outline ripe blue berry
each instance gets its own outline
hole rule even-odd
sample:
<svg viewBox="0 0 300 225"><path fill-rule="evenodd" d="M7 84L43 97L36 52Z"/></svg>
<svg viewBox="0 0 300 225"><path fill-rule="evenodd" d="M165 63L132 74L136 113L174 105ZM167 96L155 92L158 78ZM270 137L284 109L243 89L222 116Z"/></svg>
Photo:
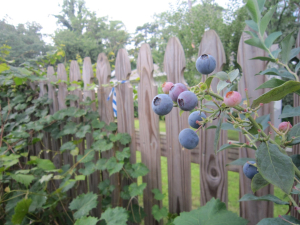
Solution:
<svg viewBox="0 0 300 225"><path fill-rule="evenodd" d="M248 162L244 164L243 169L243 171L247 178L248 177L250 179L252 179L258 172L257 168L255 166L251 165L248 163L254 164L257 162L253 161L249 161L249 163Z"/></svg>
<svg viewBox="0 0 300 225"><path fill-rule="evenodd" d="M181 93L185 91L188 91L188 89L184 84L180 83L177 83L175 84L171 87L169 91L169 95L174 102L177 102L178 97L180 94Z"/></svg>
<svg viewBox="0 0 300 225"><path fill-rule="evenodd" d="M185 91L179 94L177 101L179 108L185 111L190 111L194 109L197 105L198 103L198 99L196 95L193 92L189 91Z"/></svg>
<svg viewBox="0 0 300 225"><path fill-rule="evenodd" d="M201 126L195 122L197 121L201 121L206 118L206 116L203 112L197 111L194 112L189 115L188 122L190 126L196 129L197 129Z"/></svg>
<svg viewBox="0 0 300 225"><path fill-rule="evenodd" d="M204 54L199 57L198 58L196 62L196 69L202 74L207 75L211 73L215 70L216 66L216 61L214 57L210 55L206 54Z"/></svg>
<svg viewBox="0 0 300 225"><path fill-rule="evenodd" d="M182 146L187 149L193 149L197 146L199 142L199 138L196 132L189 128L187 128L183 130L179 133L179 141Z"/></svg>
<svg viewBox="0 0 300 225"><path fill-rule="evenodd" d="M170 95L164 94L158 94L160 95L156 95L152 101L152 108L155 113L159 115L165 115L169 113L172 109L173 108L173 104L172 99L168 96Z"/></svg>

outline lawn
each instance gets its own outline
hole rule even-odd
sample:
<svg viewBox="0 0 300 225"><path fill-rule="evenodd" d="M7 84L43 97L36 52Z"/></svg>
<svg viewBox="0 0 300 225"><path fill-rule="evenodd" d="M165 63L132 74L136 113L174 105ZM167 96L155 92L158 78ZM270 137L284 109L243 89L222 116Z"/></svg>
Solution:
<svg viewBox="0 0 300 225"><path fill-rule="evenodd" d="M228 171L228 209L234 213L239 214L239 174L235 172ZM200 207L200 169L198 164L192 163L191 162L192 188L192 208L194 209ZM167 157L161 157L161 167L162 187L162 191L166 196L163 201L163 206L166 206L168 209L168 185L167 162ZM274 205L274 217L277 217L279 215L284 215L288 210L288 206ZM275 187L274 192L275 196L279 197L280 199L288 201L288 197L279 189ZM228 133L228 137L230 137L230 140L238 140L238 132L234 131ZM165 132L165 125L164 121L159 121L160 132ZM141 162L141 156L140 152L137 152L137 162ZM135 128L139 130L139 121L135 119ZM141 176L138 180L138 184L142 183ZM143 205L141 197L139 200Z"/></svg>

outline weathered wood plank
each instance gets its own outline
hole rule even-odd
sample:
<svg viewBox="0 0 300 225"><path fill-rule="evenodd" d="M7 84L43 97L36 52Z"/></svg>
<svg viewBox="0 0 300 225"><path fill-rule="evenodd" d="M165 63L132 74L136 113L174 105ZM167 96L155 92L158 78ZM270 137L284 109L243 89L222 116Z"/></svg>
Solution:
<svg viewBox="0 0 300 225"><path fill-rule="evenodd" d="M252 37L249 35L243 32L242 36L239 43L237 60L242 69L242 77L239 83L238 89L242 96L242 98L246 98L245 91L244 91L247 87L250 99L255 99L265 93L266 89L255 90L258 86L267 81L267 76L255 76L255 82L253 82L255 74L266 69L266 62L261 61L257 60L249 60L252 58L259 56L268 56L266 52L258 48L245 44L244 41ZM273 217L273 203L264 201L249 201L245 202L240 202L240 216L249 220L251 225L257 224L261 219L268 217ZM251 180L244 176L242 171L242 167L240 167L240 197L248 193L252 193L251 188ZM258 111L259 116L265 115L271 113L271 121L273 121L272 115L273 111L273 103L264 104L262 108ZM241 158L247 157L251 158L255 158L255 151L251 149L241 148L239 152ZM255 195L260 196L269 194L273 194L273 186L269 185L268 186L256 192ZM245 137L240 134L240 142L245 143L246 141ZM249 30L248 26L244 30ZM265 132L269 132L268 128Z"/></svg>
<svg viewBox="0 0 300 225"><path fill-rule="evenodd" d="M94 99L95 101L95 91L93 90L89 90L89 85L93 83L93 77L94 77L92 65L90 57L86 57L84 58L83 69L83 73L82 75L84 83L83 98L85 100L89 99L93 101ZM100 174L99 170L96 171L88 177L89 187L89 191L93 192L94 193L98 193L98 186L100 182ZM92 215L97 217L101 216L101 198L99 197L98 201L97 208L93 209L92 211ZM91 133L87 133L89 134L86 134L86 149L90 149L93 142L93 138ZM86 107L86 108L90 108L92 111L96 111L96 107L94 101L91 105ZM96 165L96 163L99 158L99 153L96 153L93 161Z"/></svg>
<svg viewBox="0 0 300 225"><path fill-rule="evenodd" d="M199 131L199 136L200 164L200 204L204 205L213 198L219 198L223 202L227 204L228 200L228 193L226 159L226 151L223 151L215 155L214 148L214 138L210 138L215 136L215 130L211 129L207 130L203 129ZM216 69L211 73L213 74L222 71L222 67L226 62L225 52L223 46L219 37L214 30L207 30L204 34L199 47L198 57L203 54L209 54L213 56L216 60ZM227 143L227 132L222 130L219 142L219 147L226 143ZM217 88L218 79L213 79L211 86L214 92L217 92L216 86ZM207 126L217 125L219 118L208 125ZM207 77L207 75L203 75L203 82Z"/></svg>
<svg viewBox="0 0 300 225"><path fill-rule="evenodd" d="M191 168L190 164L191 160L191 151L185 149L183 150L179 142L178 137L180 131L188 127L188 119L189 113L185 112L180 116L178 108L173 108L171 112L166 117L166 130L168 154L168 176L169 208L169 212L178 214L183 211L191 211ZM186 83L183 77L183 72L185 68L185 58L183 49L180 42L177 38L173 37L169 39L166 49L164 59L164 70L167 74L167 79L169 82L186 84Z"/></svg>
<svg viewBox="0 0 300 225"><path fill-rule="evenodd" d="M98 99L98 111L100 116L100 120L108 124L114 121L114 116L112 106L112 97L108 102L107 99L110 93L111 89L110 87L104 87L101 85L110 83L111 74L111 70L110 65L108 59L104 53L99 53L97 60L97 67L96 74L98 81L99 86L97 91ZM102 172L102 181L108 179L110 180L110 183L116 187L118 186L118 177L115 173L110 177L109 174L106 170ZM112 194L112 200L113 206L117 206L119 197L120 196L117 189L115 189ZM106 151L101 153L101 157L107 159L113 156L114 149L110 149L112 150Z"/></svg>
<svg viewBox="0 0 300 225"><path fill-rule="evenodd" d="M130 163L132 164L136 163L135 135L134 122L134 117L133 94L133 90L131 84L128 82L118 85L116 88L117 106L117 110L118 132L121 133L128 133L131 137L131 142L129 146L131 152ZM118 80L129 80L129 78L131 71L130 59L129 59L127 51L124 49L120 49L117 54L115 69L115 75ZM126 185L131 185L132 181L128 179L122 179L122 187ZM127 207L128 201L123 201L123 206ZM119 151L122 151L125 146L120 145Z"/></svg>
<svg viewBox="0 0 300 225"><path fill-rule="evenodd" d="M71 61L70 70L70 82L76 81L77 82L81 80L81 76L79 66L77 62L78 61L73 60ZM78 97L78 100L74 101L70 101L70 106L72 107L81 108L80 103L81 101L82 103L82 91L77 89L73 91L72 90L70 94L75 95ZM77 195L78 195L82 193L86 193L87 191L87 185L86 181L80 181L77 190ZM84 155L84 150L85 148L84 143L84 139L82 142L77 145L80 154L83 155ZM74 119L74 122L78 123L82 122L83 118L78 118ZM79 140L79 138L76 138L74 134L73 139L74 140ZM83 168L83 165L79 164L78 168ZM78 86L75 84L70 84L73 86Z"/></svg>
<svg viewBox="0 0 300 225"><path fill-rule="evenodd" d="M143 177L143 182L147 184L146 188L143 195L144 209L147 216L145 218L145 225L162 224L163 221L157 222L152 215L152 206L157 205L162 206L162 202L155 200L151 189L157 189L161 190L161 167L160 154L161 156L160 147L159 122L159 117L152 111L151 104L152 100L157 94L157 87L154 83L153 76L153 70L154 70L150 47L148 44L142 44L139 53L137 63L137 70L140 77L140 82L138 88L138 106L140 126L140 147L142 162L149 168L149 173Z"/></svg>

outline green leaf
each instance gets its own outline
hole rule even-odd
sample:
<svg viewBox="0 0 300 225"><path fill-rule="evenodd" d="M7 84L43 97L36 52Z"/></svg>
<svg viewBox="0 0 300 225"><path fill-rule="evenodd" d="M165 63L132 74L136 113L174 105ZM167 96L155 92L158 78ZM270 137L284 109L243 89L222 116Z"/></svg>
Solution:
<svg viewBox="0 0 300 225"><path fill-rule="evenodd" d="M217 153L219 140L221 131L221 126L223 121L224 113L222 113L219 119L216 130L214 140L214 152Z"/></svg>
<svg viewBox="0 0 300 225"><path fill-rule="evenodd" d="M79 100L79 97L76 95L70 94L66 96L65 100L75 101Z"/></svg>
<svg viewBox="0 0 300 225"><path fill-rule="evenodd" d="M290 53L289 60L291 60L296 57L297 57L297 56L300 52L300 47L292 49Z"/></svg>
<svg viewBox="0 0 300 225"><path fill-rule="evenodd" d="M32 201L32 199L23 199L19 202L18 202L14 210L15 212L13 216L12 217L11 222L14 224L21 224L26 215L27 214Z"/></svg>
<svg viewBox="0 0 300 225"><path fill-rule="evenodd" d="M71 155L74 156L78 155L79 151L78 147L77 147L72 150L70 152Z"/></svg>
<svg viewBox="0 0 300 225"><path fill-rule="evenodd" d="M279 70L275 68L271 68L267 69L263 71L262 71L258 74L256 75L274 75L290 79L291 80L295 80L295 77L285 69L283 68L279 69Z"/></svg>
<svg viewBox="0 0 300 225"><path fill-rule="evenodd" d="M106 169L106 165L107 159L102 158L98 160L95 166L96 169L99 170L105 170Z"/></svg>
<svg viewBox="0 0 300 225"><path fill-rule="evenodd" d="M249 39L245 41L244 42L249 45L257 47L264 50L267 50L265 46L263 44L260 39L256 38L253 38Z"/></svg>
<svg viewBox="0 0 300 225"><path fill-rule="evenodd" d="M32 202L29 208L29 212L34 212L38 209L43 207L42 206L46 203L47 199L47 193L44 191L39 191L39 192L32 194L29 195L28 198L32 199Z"/></svg>
<svg viewBox="0 0 300 225"><path fill-rule="evenodd" d="M229 130L242 131L238 128L234 128L233 125L233 124L228 123L224 122L226 123L222 123L221 128L223 130Z"/></svg>
<svg viewBox="0 0 300 225"><path fill-rule="evenodd" d="M205 80L206 86L207 84L207 89L209 89L212 81L214 77L215 76L210 76Z"/></svg>
<svg viewBox="0 0 300 225"><path fill-rule="evenodd" d="M267 143L263 142L259 146L256 152L256 159L258 169L262 176L266 180L270 183L277 186L287 194L289 194L293 185L294 179L294 169L292 160L289 156L282 154L276 144Z"/></svg>
<svg viewBox="0 0 300 225"><path fill-rule="evenodd" d="M152 208L152 214L154 217L158 222L162 219L168 216L168 211L166 207L162 207L161 210L158 205L154 205Z"/></svg>
<svg viewBox="0 0 300 225"><path fill-rule="evenodd" d="M217 85L217 92L220 93L220 91L221 91L225 88L230 85L230 82L228 81L224 81L220 80Z"/></svg>
<svg viewBox="0 0 300 225"><path fill-rule="evenodd" d="M279 217L275 218L265 218L260 221L257 225L289 225L292 223L293 224L300 224L300 220L298 220L295 218L291 216L287 215L283 215L282 217L287 220L291 222L291 223L288 223L283 220L280 218Z"/></svg>
<svg viewBox="0 0 300 225"><path fill-rule="evenodd" d="M278 117L279 119L282 118L286 118L291 117L300 116L300 106L298 107L293 107L289 105L285 105L283 109L282 114Z"/></svg>
<svg viewBox="0 0 300 225"><path fill-rule="evenodd" d="M81 217L80 219L76 220L75 224L73 225L96 225L99 220L98 218L94 217L88 217L84 216L86 217Z"/></svg>
<svg viewBox="0 0 300 225"><path fill-rule="evenodd" d="M165 195L161 193L162 192L158 189L152 189L152 193L154 193L154 199L159 200L164 200L162 199L166 196Z"/></svg>
<svg viewBox="0 0 300 225"><path fill-rule="evenodd" d="M97 120L99 119L93 119L91 123L91 124L94 130L95 129L102 129L105 125L106 124L102 121Z"/></svg>
<svg viewBox="0 0 300 225"><path fill-rule="evenodd" d="M295 68L295 73L297 73L300 67L300 61L299 61Z"/></svg>
<svg viewBox="0 0 300 225"><path fill-rule="evenodd" d="M256 57L249 59L252 60L256 60L267 61L270 62L268 61L272 62L276 62L276 60L269 57L265 57L259 56L260 57Z"/></svg>
<svg viewBox="0 0 300 225"><path fill-rule="evenodd" d="M281 80L279 79L273 78L269 80L264 83L255 89L256 90L264 88L274 88L279 86L286 82L286 81Z"/></svg>
<svg viewBox="0 0 300 225"><path fill-rule="evenodd" d="M56 169L55 164L54 166L53 162L48 159L41 159L39 158L35 160L37 164L37 167L46 171L51 170L52 170Z"/></svg>
<svg viewBox="0 0 300 225"><path fill-rule="evenodd" d="M238 215L232 212L231 212L226 209L226 204L217 199L212 198L206 205L199 208L200 209L193 210L189 212L184 212L180 213L180 216L176 217L174 221L174 225L229 225L227 224L234 225L244 225L248 224L248 221L242 218L237 216Z"/></svg>
<svg viewBox="0 0 300 225"><path fill-rule="evenodd" d="M47 175L43 175L39 181L40 183L47 182L53 177L53 174L49 174Z"/></svg>
<svg viewBox="0 0 300 225"><path fill-rule="evenodd" d="M73 116L76 118L83 116L87 113L86 110L82 109L78 109L77 112L76 110Z"/></svg>
<svg viewBox="0 0 300 225"><path fill-rule="evenodd" d="M105 220L107 225L126 225L127 220L128 216L128 212L124 208L120 207L115 207L114 209L110 208L106 209L104 213L101 214L101 219Z"/></svg>
<svg viewBox="0 0 300 225"><path fill-rule="evenodd" d="M246 162L251 161L255 161L255 159L251 158L240 158L236 160L235 160L225 166L232 165L242 165L243 166Z"/></svg>
<svg viewBox="0 0 300 225"><path fill-rule="evenodd" d="M87 176L91 174L95 171L95 164L93 162L89 162L84 164L85 168L82 168L77 171L84 175Z"/></svg>
<svg viewBox="0 0 300 225"><path fill-rule="evenodd" d="M111 124L105 126L106 130L110 131L114 131L117 130L117 124L113 122L109 123Z"/></svg>
<svg viewBox="0 0 300 225"><path fill-rule="evenodd" d="M78 210L73 214L74 218L74 219L78 219L89 214L89 211L96 207L97 207L97 198L98 198L97 194L94 194L90 192L89 193L80 195L76 198L70 203L69 208L72 210Z"/></svg>
<svg viewBox="0 0 300 225"><path fill-rule="evenodd" d="M275 203L279 205L289 205L289 202L287 202L283 201L275 196L270 194L263 196L259 197L255 196L252 194L246 194L238 201L242 202L240 201L270 201Z"/></svg>
<svg viewBox="0 0 300 225"><path fill-rule="evenodd" d="M130 208L129 209L129 216L128 221L135 223L141 223L143 219L146 215L143 208L136 204L132 204Z"/></svg>
<svg viewBox="0 0 300 225"><path fill-rule="evenodd" d="M270 48L276 39L282 35L282 32L278 31L278 32L271 33L265 40L265 44L267 48ZM276 56L275 58L277 58Z"/></svg>
<svg viewBox="0 0 300 225"><path fill-rule="evenodd" d="M81 180L85 180L85 177L87 176L83 175L78 175L76 176L75 177L76 182L77 181Z"/></svg>
<svg viewBox="0 0 300 225"><path fill-rule="evenodd" d="M64 135L73 134L75 134L77 131L78 124L73 122L69 122L63 127L63 131L62 131Z"/></svg>
<svg viewBox="0 0 300 225"><path fill-rule="evenodd" d="M236 145L240 145L240 146L244 144L245 143L235 143L233 144L225 144L220 147L220 149L216 152L224 151L222 150L233 148L237 148L238 146ZM251 146L247 145L243 147L248 148L250 148L256 150L256 147L255 146Z"/></svg>
<svg viewBox="0 0 300 225"><path fill-rule="evenodd" d="M113 148L113 144L112 142L108 142L104 139L101 139L97 141L92 144L92 148L97 151L105 151L109 150Z"/></svg>
<svg viewBox="0 0 300 225"><path fill-rule="evenodd" d="M260 173L257 173L252 179L251 184L251 188L254 193L264 187L270 183L264 179Z"/></svg>
<svg viewBox="0 0 300 225"><path fill-rule="evenodd" d="M214 129L218 127L214 125L213 125L211 126L210 126L204 130ZM222 129L222 128L221 127L221 129Z"/></svg>
<svg viewBox="0 0 300 225"><path fill-rule="evenodd" d="M292 32L289 34L282 40L281 45L281 50L282 48L281 55L282 63L285 64L287 64L289 60L291 50L295 42L295 40L293 36L293 32Z"/></svg>
<svg viewBox="0 0 300 225"><path fill-rule="evenodd" d="M228 73L228 75L230 79L231 83L232 82L239 76L239 70L237 69L234 70Z"/></svg>
<svg viewBox="0 0 300 225"><path fill-rule="evenodd" d="M99 183L98 188L100 189L100 193L104 195L108 195L112 193L111 192L115 189L115 186L110 184L110 180L108 179L104 180L104 181Z"/></svg>
<svg viewBox="0 0 300 225"><path fill-rule="evenodd" d="M258 5L260 13L261 12L262 12L264 8L264 5L266 0L257 0Z"/></svg>
<svg viewBox="0 0 300 225"><path fill-rule="evenodd" d="M118 133L117 135L119 140L122 145L125 145L131 142L131 136L127 133Z"/></svg>
<svg viewBox="0 0 300 225"><path fill-rule="evenodd" d="M131 197L129 193L129 189L128 191L129 185L128 187L127 185L123 187L123 192L122 190L120 195L122 199L127 200L131 199Z"/></svg>
<svg viewBox="0 0 300 225"><path fill-rule="evenodd" d="M115 173L119 172L123 167L124 163L122 162L117 162L116 158L112 157L111 158L110 157L106 163L106 168L109 173L109 177L110 176Z"/></svg>
<svg viewBox="0 0 300 225"><path fill-rule="evenodd" d="M291 143L291 145L295 145L299 143L300 143L300 123L299 123L295 125L294 125L288 133L287 136L287 140L290 141L291 141L294 136L295 138Z"/></svg>
<svg viewBox="0 0 300 225"><path fill-rule="evenodd" d="M260 21L260 10L258 4L256 0L248 0L246 4L246 8L248 12L248 13L251 17L254 22L257 23Z"/></svg>
<svg viewBox="0 0 300 225"><path fill-rule="evenodd" d="M128 189L129 191L130 196L133 197L140 195L144 194L143 193L144 188L145 189L147 185L146 183L142 183L142 184L138 186L137 183L133 183L131 184L130 184Z"/></svg>
<svg viewBox="0 0 300 225"><path fill-rule="evenodd" d="M33 175L17 174L10 174L11 178L15 180L20 183L24 184L26 187L27 189L29 185L34 179L34 176Z"/></svg>
<svg viewBox="0 0 300 225"><path fill-rule="evenodd" d="M223 71L221 71L217 73L213 76L216 77L223 81L226 81L230 79L227 73Z"/></svg>
<svg viewBox="0 0 300 225"><path fill-rule="evenodd" d="M268 12L264 15L260 22L260 32L261 36L264 36L264 34L271 19L277 7L278 6L274 6L270 8Z"/></svg>
<svg viewBox="0 0 300 225"><path fill-rule="evenodd" d="M130 148L128 147L126 148L124 148L122 152L118 151L116 152L116 156L117 160L122 161L126 158L130 158Z"/></svg>
<svg viewBox="0 0 300 225"><path fill-rule="evenodd" d="M76 145L72 142L70 141L65 143L60 147L60 151L63 152L67 150L72 150L76 148Z"/></svg>
<svg viewBox="0 0 300 225"><path fill-rule="evenodd" d="M91 133L91 129L90 125L87 125L80 127L80 129L76 132L75 136L79 138L84 138L86 134L87 133Z"/></svg>
<svg viewBox="0 0 300 225"><path fill-rule="evenodd" d="M261 103L268 103L272 101L275 101L280 100L287 95L287 94L292 93L300 89L300 82L294 81L288 81L283 84L265 93L253 101L252 106L250 107L255 108Z"/></svg>
<svg viewBox="0 0 300 225"><path fill-rule="evenodd" d="M140 176L146 176L144 175L148 174L149 170L143 163L136 163L131 166L131 169L128 170L128 172L132 178L138 178Z"/></svg>
<svg viewBox="0 0 300 225"><path fill-rule="evenodd" d="M78 155L77 158L77 162L86 163L92 161L94 159L95 151L91 150L92 149L88 149L84 151L84 155ZM83 159L81 158L86 157Z"/></svg>
<svg viewBox="0 0 300 225"><path fill-rule="evenodd" d="M253 30L257 32L259 32L257 23L256 23L252 20L245 20L246 25L248 25L248 27L249 27ZM253 37L252 34L251 36ZM257 35L256 36L257 38Z"/></svg>
<svg viewBox="0 0 300 225"><path fill-rule="evenodd" d="M0 66L0 73L2 73L2 72L10 69L10 67L5 63L1 63Z"/></svg>

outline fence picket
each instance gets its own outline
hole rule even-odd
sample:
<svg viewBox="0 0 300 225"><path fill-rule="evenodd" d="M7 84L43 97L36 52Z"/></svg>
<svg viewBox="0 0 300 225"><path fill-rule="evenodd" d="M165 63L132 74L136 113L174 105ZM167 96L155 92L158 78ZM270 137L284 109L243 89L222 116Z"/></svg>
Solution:
<svg viewBox="0 0 300 225"><path fill-rule="evenodd" d="M180 117L179 108L173 108L171 112L165 117L166 123L167 148L168 150L168 169L169 209L170 213L176 213L178 214L183 211L190 211L192 203L191 200L191 154L190 150L185 149L183 150L179 142L178 137L181 130L188 127L188 119L189 113L184 111ZM167 74L167 79L169 82L186 84L186 83L183 77L183 72L185 68L185 55L181 44L177 37L173 37L169 39L166 49L164 59L164 70Z"/></svg>
<svg viewBox="0 0 300 225"><path fill-rule="evenodd" d="M218 154L215 154L214 149L214 138L208 138L215 136L215 129L208 129L210 130L201 129L199 133L199 137L200 159L200 201L201 205L205 205L213 197L218 198L227 204L228 200L228 194L227 175L226 162L227 158L226 155L226 151L219 152ZM207 30L204 34L199 47L198 57L203 54L210 54L215 58L217 62L216 69L211 73L214 74L222 70L223 64L227 63L224 49L219 37L214 30ZM218 146L220 147L227 142L227 132L222 130ZM214 79L212 82L211 87L216 93L217 88L218 79ZM208 126L217 125L219 119L212 121ZM207 78L207 75L203 75L202 79ZM223 92L220 94L223 95Z"/></svg>
<svg viewBox="0 0 300 225"><path fill-rule="evenodd" d="M242 77L239 82L238 89L241 94L243 99L246 98L245 92L245 88L248 88L249 98L253 100L260 96L268 90L264 89L255 90L258 86L267 81L267 77L262 75L262 76L255 76L255 82L253 82L254 75L261 71L266 70L266 62L257 60L248 60L258 56L263 56L268 57L266 52L258 48L245 44L244 41L252 37L244 32L243 33L239 43L238 51L237 60L242 69ZM273 203L265 201L247 201L245 202L240 202L240 216L249 220L251 225L257 224L261 219L268 217L273 217ZM244 195L248 193L252 193L251 188L251 180L244 176L241 166L240 171L240 198ZM258 112L258 116L266 115L271 113L271 120L273 124L272 114L273 112L273 103L264 104ZM240 158L255 158L255 151L251 149L241 148L239 149ZM269 185L255 193L256 196L261 196L269 194L273 194L273 186ZM247 141L244 135L240 134L239 141L243 143ZM247 26L244 30L250 30ZM266 132L270 132L268 128Z"/></svg>
<svg viewBox="0 0 300 225"><path fill-rule="evenodd" d="M160 146L159 118L153 111L151 107L151 102L155 95L157 95L157 87L154 83L153 76L153 70L154 70L150 47L148 44L142 44L139 53L137 63L137 70L140 77L140 82L138 88L138 106L140 126L139 132L140 136L140 147L142 162L149 168L149 173L143 177L143 182L147 184L146 188L144 191L143 198L145 213L147 216L145 219L145 225L162 224L162 220L160 223L155 220L151 213L153 205L157 204L161 209L162 202L154 199L154 196L151 190L153 189L157 189L161 190L161 162L160 157L161 153Z"/></svg>

